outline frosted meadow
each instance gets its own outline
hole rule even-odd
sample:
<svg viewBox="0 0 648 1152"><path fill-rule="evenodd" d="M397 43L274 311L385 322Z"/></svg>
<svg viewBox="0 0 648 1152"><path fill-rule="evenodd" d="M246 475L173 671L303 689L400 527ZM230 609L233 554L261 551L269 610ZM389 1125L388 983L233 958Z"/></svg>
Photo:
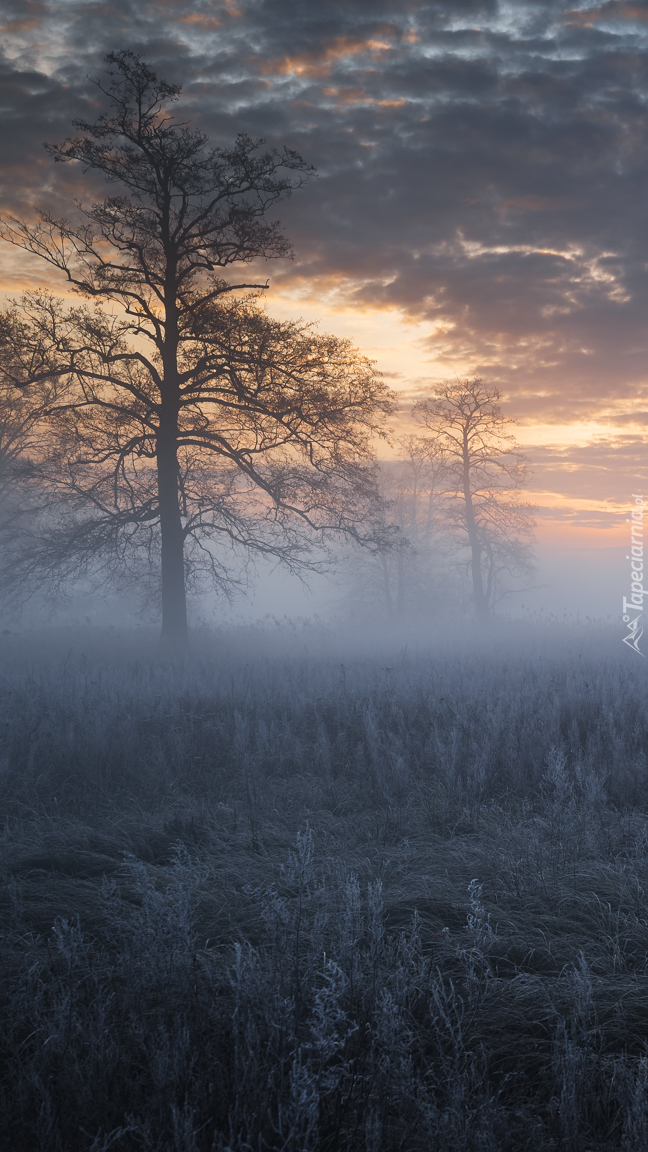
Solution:
<svg viewBox="0 0 648 1152"><path fill-rule="evenodd" d="M644 1149L648 1143L648 1048L646 1042L648 827L646 672L643 661L620 643L618 628L513 624L481 634L337 635L326 627L270 623L195 635L190 661L161 660L153 633L94 629L2 636L0 695L3 742L1 1122L3 1145L14 1150L204 1152L359 1150Z"/></svg>

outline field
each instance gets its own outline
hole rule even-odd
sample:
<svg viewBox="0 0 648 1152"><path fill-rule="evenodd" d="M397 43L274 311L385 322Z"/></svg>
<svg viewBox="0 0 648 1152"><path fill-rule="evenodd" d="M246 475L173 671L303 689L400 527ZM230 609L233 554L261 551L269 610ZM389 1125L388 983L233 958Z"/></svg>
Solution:
<svg viewBox="0 0 648 1152"><path fill-rule="evenodd" d="M14 1152L446 1152L645 1150L648 1146L648 734L646 661L622 646L619 628L519 624L481 633L339 638L322 626L267 625L196 635L190 660L172 663L158 655L153 634L93 630L0 636L2 939L0 961L0 1146Z"/></svg>

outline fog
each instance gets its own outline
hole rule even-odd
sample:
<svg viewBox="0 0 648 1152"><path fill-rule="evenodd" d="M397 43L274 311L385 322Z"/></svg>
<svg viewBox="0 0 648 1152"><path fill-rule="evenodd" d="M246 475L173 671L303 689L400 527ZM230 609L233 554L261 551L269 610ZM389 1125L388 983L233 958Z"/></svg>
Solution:
<svg viewBox="0 0 648 1152"><path fill-rule="evenodd" d="M35 616L0 633L2 956L0 1010L2 1035L0 1140L12 1150L240 1152L250 1149L445 1152L548 1152L566 1141L585 1149L590 1132L609 1133L608 1148L643 1152L647 1127L643 993L648 947L644 892L648 883L647 662L622 644L619 624L582 623L583 600L564 599L568 618L502 617L478 628L470 619L364 624L331 609L341 589L321 577L309 594L275 570L225 621L196 608L188 651L175 657L160 649L158 628L124 598L80 599L37 625ZM566 595L568 578L583 579L582 563L563 555L555 560L557 596ZM591 605L617 594L601 575Z"/></svg>
<svg viewBox="0 0 648 1152"><path fill-rule="evenodd" d="M585 622L589 620L608 623L622 634L621 610L622 596L627 590L627 548L623 546L599 548L541 546L536 547L536 568L527 586L504 598L494 613L494 627L509 620ZM307 574L301 579L275 564L257 564L247 591L230 600L214 594L194 599L190 604L190 619L193 628L247 625L265 621L319 622L344 631L357 619L357 605L350 603L348 573L343 560L326 574ZM12 631L74 625L110 626L131 628L156 627L156 605L144 606L135 594L121 595L104 589L100 594L77 586L65 598L46 606L35 597L26 602L18 617L6 617L5 624ZM429 613L421 612L402 621L403 628L435 628L448 615L442 594L430 600ZM387 623L383 603L365 604L364 629L383 628ZM470 605L462 611L452 600L448 606L454 628L472 630Z"/></svg>
<svg viewBox="0 0 648 1152"><path fill-rule="evenodd" d="M571 548L542 545L535 549L537 560L535 573L528 586L510 595L498 606L497 615L505 617L524 618L549 617L617 621L620 627L622 595L627 589L627 547ZM232 608L224 618L250 621L263 618L267 615L291 619L314 616L335 620L344 610L344 573L339 570L328 577L311 577L307 584L277 568L260 574L250 596ZM431 604L431 615L438 615L439 605ZM217 619L219 610L217 605L211 610ZM467 624L471 615L466 612Z"/></svg>
<svg viewBox="0 0 648 1152"><path fill-rule="evenodd" d="M496 615L500 620L515 619L541 620L555 617L559 619L605 621L621 628L621 604L627 581L627 548L621 546L604 548L543 548L537 550L537 567L531 585L507 597L498 607ZM261 573L249 595L230 606L206 602L202 607L203 618L212 622L253 622L269 617L290 620L317 619L334 623L345 616L345 585L343 573L311 577L306 582L277 569ZM455 619L455 625L470 628L470 612ZM442 605L432 604L430 616L438 620ZM426 623L424 617L418 620L419 626Z"/></svg>
<svg viewBox="0 0 648 1152"><path fill-rule="evenodd" d="M537 614L541 616L576 617L580 619L605 620L621 627L622 598L628 583L627 546L589 547L553 547L545 545L536 547L537 565L534 586L520 593L512 600L510 610L516 615Z"/></svg>

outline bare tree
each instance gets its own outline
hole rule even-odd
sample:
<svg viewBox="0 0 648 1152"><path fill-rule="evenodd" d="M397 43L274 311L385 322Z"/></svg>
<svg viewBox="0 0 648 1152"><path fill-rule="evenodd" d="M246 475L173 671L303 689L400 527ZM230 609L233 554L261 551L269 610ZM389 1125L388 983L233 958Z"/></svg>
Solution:
<svg viewBox="0 0 648 1152"><path fill-rule="evenodd" d="M417 401L412 416L432 434L424 438L431 453L442 459L448 500L446 505L448 521L464 533L470 550L470 567L476 616L480 620L487 619L502 592L502 575L527 573L532 566L530 508L518 500L516 493L524 484L526 476L525 462L509 430L511 422L500 413L498 390L477 379L442 384L431 397Z"/></svg>
<svg viewBox="0 0 648 1152"><path fill-rule="evenodd" d="M33 380L58 380L59 401L49 414L57 449L48 479L52 490L59 486L66 511L54 524L46 552L51 562L88 564L103 553L119 560L134 546L150 558L159 552L163 638L181 646L187 634L186 595L189 569L203 568L222 580L225 564L208 541L221 534L239 548L263 550L295 564L305 539L298 526L359 534L374 491L369 443L390 407L390 394L369 363L344 341L315 334L308 326L270 321L249 298L231 298L234 290L261 292L268 284L224 281L221 273L231 265L291 255L278 224L266 221L269 210L303 183L310 170L295 151L259 151L261 143L241 134L232 149L209 148L205 136L168 116L163 106L178 99L180 88L159 79L138 55L125 50L108 55L108 84L95 83L110 102L110 112L91 123L75 122L81 134L48 149L56 161L77 163L123 189L81 211L75 224L42 213L36 227L16 220L4 227L4 238L43 258L61 272L76 292L100 305L67 310L41 294L26 299L18 311L25 327L47 346L49 362Z"/></svg>
<svg viewBox="0 0 648 1152"><path fill-rule="evenodd" d="M400 451L399 459L380 462L381 523L384 546L374 552L354 550L349 557L348 566L350 581L349 598L356 612L360 603L374 614L377 610L391 620L402 620L408 617L427 617L434 613L441 592L446 598L447 530L443 514L443 483L445 468L444 454L431 451L429 442L423 437L405 436L395 441Z"/></svg>
<svg viewBox="0 0 648 1152"><path fill-rule="evenodd" d="M16 315L0 314L0 572L11 570L14 558L13 547L16 540L31 531L46 501L40 473L47 414L56 400L57 380L40 371L49 359L47 352L38 340L26 341L27 327ZM15 352L22 346L25 354L22 358ZM5 607L10 590L5 585ZM14 590L22 591L16 582Z"/></svg>

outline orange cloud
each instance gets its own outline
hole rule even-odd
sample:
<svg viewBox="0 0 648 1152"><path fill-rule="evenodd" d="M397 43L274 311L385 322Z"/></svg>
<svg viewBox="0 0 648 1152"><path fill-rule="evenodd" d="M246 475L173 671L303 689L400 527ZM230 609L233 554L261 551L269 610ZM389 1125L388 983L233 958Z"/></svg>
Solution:
<svg viewBox="0 0 648 1152"><path fill-rule="evenodd" d="M201 10L202 5L198 2L195 10L175 17L179 24L185 24L200 31L209 32L219 30L223 25L223 21L220 16L209 14ZM213 13L215 10L232 18L240 18L243 14L236 0L213 0L207 5L203 5ZM179 6L175 0L156 0L161 6L175 8Z"/></svg>
<svg viewBox="0 0 648 1152"><path fill-rule="evenodd" d="M609 1L592 8L566 10L567 24L577 25L592 26L598 21L611 18L618 19L646 21L648 17L648 9L636 5L625 3L620 0L607 0Z"/></svg>
<svg viewBox="0 0 648 1152"><path fill-rule="evenodd" d="M10 19L0 25L0 32L8 35L33 31L41 26L47 13L46 5L39 0L22 0L23 16Z"/></svg>
<svg viewBox="0 0 648 1152"><path fill-rule="evenodd" d="M24 18L12 20L4 24L0 25L0 32L8 35L20 32L26 32L35 30L40 26L41 20L37 17L24 17Z"/></svg>
<svg viewBox="0 0 648 1152"><path fill-rule="evenodd" d="M190 13L179 18L179 22L190 25L204 31L210 31L222 27L222 21L216 17L212 17L197 13Z"/></svg>
<svg viewBox="0 0 648 1152"><path fill-rule="evenodd" d="M356 88L340 88L326 87L322 89L323 95L330 98L335 98L338 105L349 105L368 102L371 98L367 96L366 92L362 89Z"/></svg>
<svg viewBox="0 0 648 1152"><path fill-rule="evenodd" d="M530 211L548 211L569 208L582 207L582 202L567 198L549 197L544 197L536 195L528 195L521 197L515 197L499 202L496 206L496 210L500 211L509 208L515 208Z"/></svg>
<svg viewBox="0 0 648 1152"><path fill-rule="evenodd" d="M370 105L382 107L401 107L407 102L403 99L393 100L378 100L368 95L365 90L358 88L339 88L328 87L321 89L324 96L335 99L338 106L366 105Z"/></svg>
<svg viewBox="0 0 648 1152"><path fill-rule="evenodd" d="M394 46L388 39L365 39L353 37L337 37L318 51L306 52L292 56L286 56L280 59L264 61L258 70L263 74L284 75L292 74L308 78L317 78L329 75L336 62L347 57L368 53L381 54Z"/></svg>

